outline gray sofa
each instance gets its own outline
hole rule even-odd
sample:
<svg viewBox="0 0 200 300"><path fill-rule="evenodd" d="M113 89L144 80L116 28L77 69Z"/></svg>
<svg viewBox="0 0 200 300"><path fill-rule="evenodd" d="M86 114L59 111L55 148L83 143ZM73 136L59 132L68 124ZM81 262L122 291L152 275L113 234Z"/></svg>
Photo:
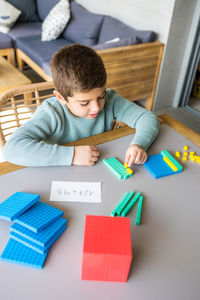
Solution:
<svg viewBox="0 0 200 300"><path fill-rule="evenodd" d="M7 34L0 33L0 49L10 48L19 49L29 57L34 62L45 71L46 74L50 76L49 63L54 52L66 45L74 43L81 43L93 47L97 50L116 47L133 44L151 42L156 39L156 34L151 31L143 31L135 30L116 19L108 16L92 13L86 10L74 1L71 2L71 15L70 20L60 37L56 40L45 42L41 40L41 27L42 23L49 12L60 0L6 0L22 11L22 14L13 27ZM120 38L120 41L111 43L104 43L115 38Z"/></svg>

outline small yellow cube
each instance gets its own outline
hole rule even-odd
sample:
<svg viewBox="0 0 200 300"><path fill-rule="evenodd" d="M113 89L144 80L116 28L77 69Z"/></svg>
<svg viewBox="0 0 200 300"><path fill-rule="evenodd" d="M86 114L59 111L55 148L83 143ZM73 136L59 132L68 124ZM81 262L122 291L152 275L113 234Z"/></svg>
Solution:
<svg viewBox="0 0 200 300"><path fill-rule="evenodd" d="M185 151L183 155L187 157L188 155L187 151L186 153Z"/></svg>
<svg viewBox="0 0 200 300"><path fill-rule="evenodd" d="M190 156L190 159L193 161L195 161L195 156L193 155L194 156Z"/></svg>
<svg viewBox="0 0 200 300"><path fill-rule="evenodd" d="M125 168L128 168L128 164L126 162L124 165Z"/></svg>
<svg viewBox="0 0 200 300"><path fill-rule="evenodd" d="M184 146L184 150L188 150L188 146Z"/></svg>
<svg viewBox="0 0 200 300"><path fill-rule="evenodd" d="M177 150L175 154L177 158L180 158L180 152L178 151Z"/></svg>
<svg viewBox="0 0 200 300"><path fill-rule="evenodd" d="M133 170L131 168L127 168L126 170L129 174L133 174Z"/></svg>
<svg viewBox="0 0 200 300"><path fill-rule="evenodd" d="M195 152L190 152L190 157L194 156Z"/></svg>
<svg viewBox="0 0 200 300"><path fill-rule="evenodd" d="M187 161L187 157L185 156L181 159L183 159L183 161Z"/></svg>
<svg viewBox="0 0 200 300"><path fill-rule="evenodd" d="M197 163L200 163L200 158L199 156L196 160Z"/></svg>

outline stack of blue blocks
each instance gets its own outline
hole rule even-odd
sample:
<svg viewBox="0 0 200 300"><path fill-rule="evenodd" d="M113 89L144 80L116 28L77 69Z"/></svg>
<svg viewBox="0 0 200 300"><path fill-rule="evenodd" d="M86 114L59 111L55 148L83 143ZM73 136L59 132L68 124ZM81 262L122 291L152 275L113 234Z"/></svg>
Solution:
<svg viewBox="0 0 200 300"><path fill-rule="evenodd" d="M0 204L0 219L2 219L14 222L10 228L10 233L9 240L3 252L0 257L4 261L17 263L38 268L42 268L43 266L49 250L52 245L65 230L66 228L67 220L62 217L64 213L60 210L56 208L39 201L40 195L18 192L17 192Z"/></svg>

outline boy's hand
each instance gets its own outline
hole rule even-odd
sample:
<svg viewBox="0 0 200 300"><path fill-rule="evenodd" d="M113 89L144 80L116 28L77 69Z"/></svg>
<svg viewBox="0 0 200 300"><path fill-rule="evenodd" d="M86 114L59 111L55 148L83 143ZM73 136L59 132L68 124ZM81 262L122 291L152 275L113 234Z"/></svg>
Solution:
<svg viewBox="0 0 200 300"><path fill-rule="evenodd" d="M97 148L98 147L87 145L85 146L75 146L74 149L74 156L72 162L72 164L77 165L83 165L90 166L95 164L98 160L100 154Z"/></svg>
<svg viewBox="0 0 200 300"><path fill-rule="evenodd" d="M135 164L144 164L147 159L147 154L143 149L142 147L136 144L131 144L127 150L126 152L125 159L125 163L127 163L129 167L134 163Z"/></svg>

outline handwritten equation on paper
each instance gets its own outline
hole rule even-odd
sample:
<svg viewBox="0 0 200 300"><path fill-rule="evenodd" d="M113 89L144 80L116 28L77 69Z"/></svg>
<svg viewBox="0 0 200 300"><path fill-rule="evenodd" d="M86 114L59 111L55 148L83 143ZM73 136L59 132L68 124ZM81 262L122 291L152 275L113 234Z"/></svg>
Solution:
<svg viewBox="0 0 200 300"><path fill-rule="evenodd" d="M73 182L57 181L53 181L52 183L50 197L50 201L60 201L79 202L101 203L101 182Z"/></svg>

